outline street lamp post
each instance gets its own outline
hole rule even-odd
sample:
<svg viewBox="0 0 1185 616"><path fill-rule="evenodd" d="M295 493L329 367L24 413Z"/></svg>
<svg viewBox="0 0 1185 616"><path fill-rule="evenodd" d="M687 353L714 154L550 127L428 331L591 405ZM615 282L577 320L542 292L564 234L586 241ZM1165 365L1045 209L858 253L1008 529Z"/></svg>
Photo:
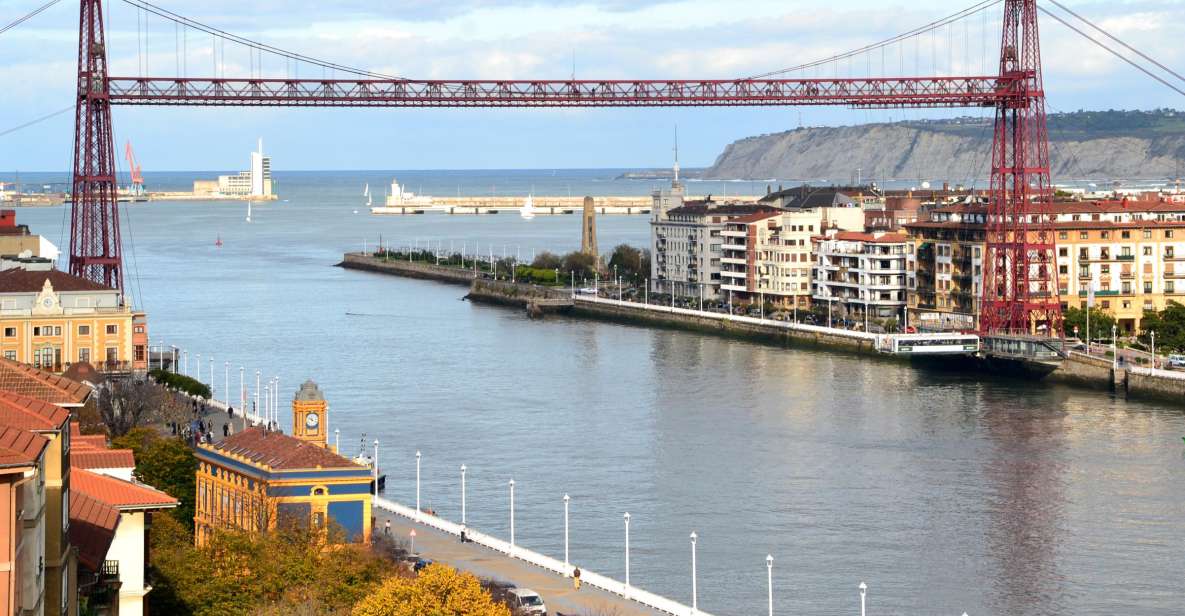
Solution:
<svg viewBox="0 0 1185 616"><path fill-rule="evenodd" d="M257 417L262 419L260 405L260 389L261 385L260 381L261 375L261 370L256 370L255 374L256 378L256 382L254 406L253 410Z"/></svg>
<svg viewBox="0 0 1185 616"><path fill-rule="evenodd" d="M512 479L509 480L510 502L510 541L511 549L513 550L515 546L515 535L514 512L514 495L515 481Z"/></svg>
<svg viewBox="0 0 1185 616"><path fill-rule="evenodd" d="M463 463L460 468L461 476L461 521L464 526L467 522L466 499L466 475L467 467Z"/></svg>
<svg viewBox="0 0 1185 616"><path fill-rule="evenodd" d="M564 555L565 571L567 571L569 563L569 510L570 496L566 493L563 497L564 509Z"/></svg>
<svg viewBox="0 0 1185 616"><path fill-rule="evenodd" d="M861 616L866 616L866 599L867 585L862 581L859 586L860 598L860 610Z"/></svg>
<svg viewBox="0 0 1185 616"><path fill-rule="evenodd" d="M1152 368L1156 370L1157 364L1156 354L1155 351L1155 331L1150 332L1151 346L1151 352Z"/></svg>
<svg viewBox="0 0 1185 616"><path fill-rule="evenodd" d="M625 585L630 587L630 535L629 531L631 515L626 511L623 517L624 521L625 535Z"/></svg>
<svg viewBox="0 0 1185 616"><path fill-rule="evenodd" d="M224 362L224 403L229 409L229 361Z"/></svg>
<svg viewBox="0 0 1185 616"><path fill-rule="evenodd" d="M1113 324L1112 331L1112 340L1113 362L1113 370L1118 368L1117 336L1117 327Z"/></svg>
<svg viewBox="0 0 1185 616"><path fill-rule="evenodd" d="M202 364L201 359L201 354L197 352L196 357L196 375L195 377L197 381L201 382L201 368Z"/></svg>
<svg viewBox="0 0 1185 616"><path fill-rule="evenodd" d="M417 518L421 510L421 452L417 450L415 455L416 461L416 506Z"/></svg>
<svg viewBox="0 0 1185 616"><path fill-rule="evenodd" d="M691 548L692 580L692 613L697 612L697 582L696 559L696 554L697 534L693 531L690 535Z"/></svg>
<svg viewBox="0 0 1185 616"><path fill-rule="evenodd" d="M241 365L240 368L240 412L244 412L244 417L246 417L245 410L245 398L246 394L245 389L245 368Z"/></svg>
<svg viewBox="0 0 1185 616"><path fill-rule="evenodd" d="M767 571L768 605L768 612L769 616L773 616L774 612L772 580L772 576L773 558L771 554L766 556Z"/></svg>
<svg viewBox="0 0 1185 616"><path fill-rule="evenodd" d="M376 483L380 475L379 454L379 440L375 439L373 442L373 470Z"/></svg>
<svg viewBox="0 0 1185 616"><path fill-rule="evenodd" d="M334 447L335 453L340 453L340 429L334 429L335 441L335 449Z"/></svg>

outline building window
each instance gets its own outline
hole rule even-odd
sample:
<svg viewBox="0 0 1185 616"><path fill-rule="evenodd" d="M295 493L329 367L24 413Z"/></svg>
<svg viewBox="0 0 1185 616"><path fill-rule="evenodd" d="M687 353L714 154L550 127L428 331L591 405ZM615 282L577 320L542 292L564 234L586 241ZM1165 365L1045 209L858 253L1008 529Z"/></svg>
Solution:
<svg viewBox="0 0 1185 616"><path fill-rule="evenodd" d="M1059 233L1059 240L1068 240L1068 232L1064 231L1060 232Z"/></svg>
<svg viewBox="0 0 1185 616"><path fill-rule="evenodd" d="M1144 282L1143 286L1144 288L1144 293L1147 294L1151 294L1153 291L1153 286L1152 282Z"/></svg>
<svg viewBox="0 0 1185 616"><path fill-rule="evenodd" d="M1106 300L1104 300L1100 303L1102 303L1102 309L1104 310L1108 310L1111 308L1110 303L1110 301Z"/></svg>
<svg viewBox="0 0 1185 616"><path fill-rule="evenodd" d="M1121 239L1130 239L1131 236L1130 231L1124 230L1125 231L1121 231Z"/></svg>
<svg viewBox="0 0 1185 616"><path fill-rule="evenodd" d="M118 347L106 347L106 361L110 363L118 362Z"/></svg>
<svg viewBox="0 0 1185 616"><path fill-rule="evenodd" d="M1175 288L1174 281L1165 281L1165 294L1175 294Z"/></svg>
<svg viewBox="0 0 1185 616"><path fill-rule="evenodd" d="M1079 251L1079 260L1089 260L1089 255L1088 248L1082 247Z"/></svg>
<svg viewBox="0 0 1185 616"><path fill-rule="evenodd" d="M13 327L6 327L4 330L4 336L9 338L17 336L17 328Z"/></svg>
<svg viewBox="0 0 1185 616"><path fill-rule="evenodd" d="M60 336L61 334L61 328L60 326L56 326L52 329L54 329L54 335L56 336Z"/></svg>
<svg viewBox="0 0 1185 616"><path fill-rule="evenodd" d="M90 325L79 325L78 328L78 336L90 336Z"/></svg>
<svg viewBox="0 0 1185 616"><path fill-rule="evenodd" d="M78 358L79 362L90 362L90 348L80 348L78 354Z"/></svg>
<svg viewBox="0 0 1185 616"><path fill-rule="evenodd" d="M118 325L112 324L106 326L106 334L110 335L114 335L118 333Z"/></svg>
<svg viewBox="0 0 1185 616"><path fill-rule="evenodd" d="M1082 240L1087 240L1089 236L1088 232L1084 231L1080 232L1079 237Z"/></svg>
<svg viewBox="0 0 1185 616"><path fill-rule="evenodd" d="M1153 251L1152 246L1144 246L1143 249L1143 255L1146 256L1151 256L1153 255Z"/></svg>
<svg viewBox="0 0 1185 616"><path fill-rule="evenodd" d="M1068 257L1068 249L1065 247L1061 247L1057 250L1059 250L1059 256L1062 257Z"/></svg>
<svg viewBox="0 0 1185 616"><path fill-rule="evenodd" d="M145 361L145 347L142 345L137 345L135 348L135 361Z"/></svg>
<svg viewBox="0 0 1185 616"><path fill-rule="evenodd" d="M9 350L4 352L5 359L12 361L17 361L17 351Z"/></svg>
<svg viewBox="0 0 1185 616"><path fill-rule="evenodd" d="M1146 230L1143 230L1143 238L1146 239L1151 239L1152 235L1152 231L1148 229L1144 229Z"/></svg>
<svg viewBox="0 0 1185 616"><path fill-rule="evenodd" d="M1059 268L1059 274L1062 275L1068 275L1068 266L1066 265L1060 265Z"/></svg>
<svg viewBox="0 0 1185 616"><path fill-rule="evenodd" d="M1105 230L1101 232L1101 238L1104 239L1110 239L1110 232L1111 231Z"/></svg>

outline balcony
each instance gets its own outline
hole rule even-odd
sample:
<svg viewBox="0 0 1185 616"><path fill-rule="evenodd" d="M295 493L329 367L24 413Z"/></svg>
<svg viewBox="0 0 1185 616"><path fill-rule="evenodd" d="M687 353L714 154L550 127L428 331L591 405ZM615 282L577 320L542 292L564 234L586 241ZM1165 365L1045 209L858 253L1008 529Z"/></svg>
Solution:
<svg viewBox="0 0 1185 616"><path fill-rule="evenodd" d="M1116 260L1121 261L1131 262L1135 260L1135 255L1120 255L1116 257Z"/></svg>
<svg viewBox="0 0 1185 616"><path fill-rule="evenodd" d="M119 560L105 560L101 567L101 570L97 573L102 583L117 581L119 578Z"/></svg>

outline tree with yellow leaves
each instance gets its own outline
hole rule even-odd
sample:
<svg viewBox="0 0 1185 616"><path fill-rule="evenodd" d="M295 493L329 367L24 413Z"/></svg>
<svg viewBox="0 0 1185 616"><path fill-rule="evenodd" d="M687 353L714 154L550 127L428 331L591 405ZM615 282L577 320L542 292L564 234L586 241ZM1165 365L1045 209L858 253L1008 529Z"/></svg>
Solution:
<svg viewBox="0 0 1185 616"><path fill-rule="evenodd" d="M477 577L440 564L433 564L426 567L414 578L393 577L383 582L381 586L354 606L353 616L511 616L511 612L506 606L496 603L488 593L482 589Z"/></svg>

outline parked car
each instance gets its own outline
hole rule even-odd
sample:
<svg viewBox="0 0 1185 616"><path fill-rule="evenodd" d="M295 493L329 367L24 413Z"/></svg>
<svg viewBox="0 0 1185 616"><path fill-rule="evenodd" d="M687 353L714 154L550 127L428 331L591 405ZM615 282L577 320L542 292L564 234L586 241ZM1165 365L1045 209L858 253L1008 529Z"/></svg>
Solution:
<svg viewBox="0 0 1185 616"><path fill-rule="evenodd" d="M583 295L597 295L598 292L596 288L586 287L578 290L577 293Z"/></svg>
<svg viewBox="0 0 1185 616"><path fill-rule="evenodd" d="M1168 365L1173 368L1180 368L1185 369L1185 355L1177 354L1173 354L1168 356Z"/></svg>
<svg viewBox="0 0 1185 616"><path fill-rule="evenodd" d="M512 609L515 614L522 614L532 616L547 616L547 611L546 606L541 596L536 592L532 590L524 588L516 588L508 592L508 596Z"/></svg>

